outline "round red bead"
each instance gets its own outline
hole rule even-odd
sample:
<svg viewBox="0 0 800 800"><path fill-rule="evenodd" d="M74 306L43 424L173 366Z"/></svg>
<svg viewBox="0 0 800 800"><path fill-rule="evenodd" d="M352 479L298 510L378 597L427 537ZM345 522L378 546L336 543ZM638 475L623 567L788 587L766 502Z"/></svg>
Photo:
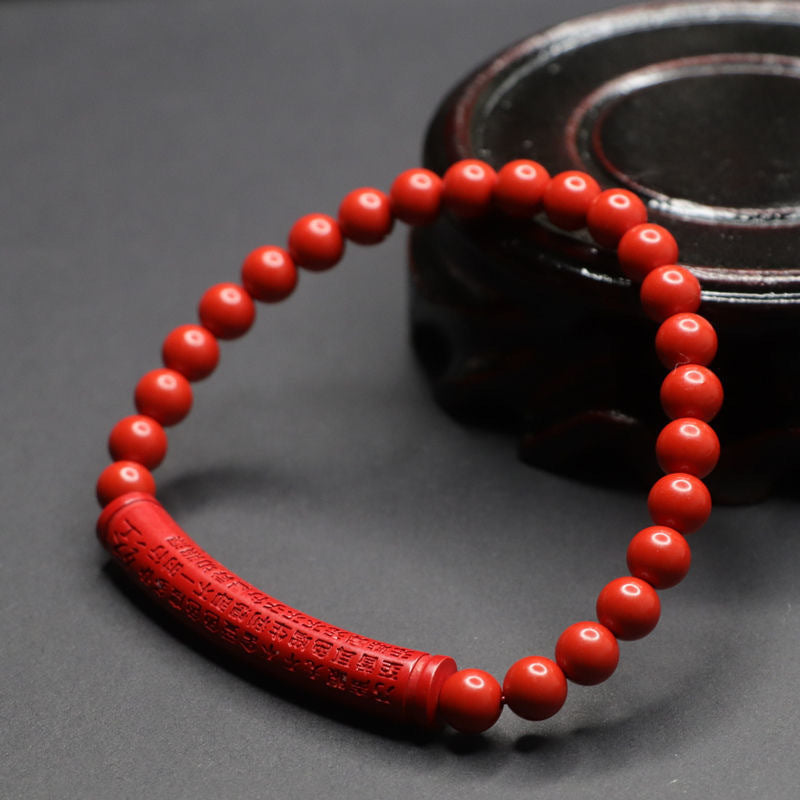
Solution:
<svg viewBox="0 0 800 800"><path fill-rule="evenodd" d="M242 264L241 272L242 284L250 296L262 302L279 302L290 296L296 287L298 280L298 274L294 263L288 253L280 247L270 245L257 248L249 253Z"/></svg>
<svg viewBox="0 0 800 800"><path fill-rule="evenodd" d="M390 192L391 209L394 216L404 222L411 225L422 225L429 224L436 220L440 212L442 199L443 186L441 178L431 171L423 168L413 168L400 173L393 182Z"/></svg>
<svg viewBox="0 0 800 800"><path fill-rule="evenodd" d="M109 436L108 445L109 451L114 461L132 461L140 464L151 470L158 466L162 461L166 453L168 444L166 434L162 426L154 419L148 416L140 415L131 415L119 420L113 428Z"/></svg>
<svg viewBox="0 0 800 800"><path fill-rule="evenodd" d="M491 727L498 719L502 710L502 690L495 678L485 671L477 669L464 669L451 674L443 683L438 701L438 711L443 721L462 733L480 733Z"/></svg>
<svg viewBox="0 0 800 800"><path fill-rule="evenodd" d="M655 321L660 322L677 313L697 311L701 302L701 288L698 280L685 268L672 264L656 268L645 277L640 290L640 299L645 312Z"/></svg>
<svg viewBox="0 0 800 800"><path fill-rule="evenodd" d="M655 338L655 348L659 358L666 367L671 369L680 364L693 363L691 364L708 365L716 355L718 343L717 335L713 327L704 317L691 313L679 313L668 318L660 325Z"/></svg>
<svg viewBox="0 0 800 800"><path fill-rule="evenodd" d="M707 423L695 418L679 418L667 424L659 434L656 444L656 453L659 465L666 472L686 472L702 479L713 470L719 458L720 446L717 435Z"/></svg>
<svg viewBox="0 0 800 800"><path fill-rule="evenodd" d="M665 589L677 585L688 573L691 563L691 552L687 541L677 530L664 526L650 526L639 531L630 542L627 551L627 563L631 574L647 582L657 589Z"/></svg>
<svg viewBox="0 0 800 800"><path fill-rule="evenodd" d="M288 250L295 264L312 271L321 271L331 268L341 259L344 251L344 240L338 224L332 217L324 214L309 214L300 218L293 224L288 237Z"/></svg>
<svg viewBox="0 0 800 800"><path fill-rule="evenodd" d="M598 244L607 247L615 247L626 232L647 220L647 210L638 196L625 189L615 188L601 192L591 203L586 213L586 222L589 232Z"/></svg>
<svg viewBox="0 0 800 800"><path fill-rule="evenodd" d="M390 201L387 195L376 189L366 187L353 190L345 196L340 205L338 213L339 226L345 237L359 244L366 245L379 243L392 231L393 223Z"/></svg>
<svg viewBox="0 0 800 800"><path fill-rule="evenodd" d="M619 658L619 647L616 639L611 631L601 624L589 621L575 623L567 628L558 639L555 650L556 661L568 679L583 685L595 685L607 679L615 671Z"/></svg>
<svg viewBox="0 0 800 800"><path fill-rule="evenodd" d="M653 270L664 265L674 264L678 257L678 246L673 236L664 227L651 223L643 223L630 228L619 241L617 252L621 270L628 277L639 283Z"/></svg>
<svg viewBox="0 0 800 800"><path fill-rule="evenodd" d="M497 180L497 175L493 168L484 162L476 159L465 159L455 163L448 168L443 179L443 204L458 217L473 218L481 216L487 212L491 205L494 186Z"/></svg>
<svg viewBox="0 0 800 800"><path fill-rule="evenodd" d="M216 338L209 330L201 326L188 324L177 327L167 335L162 346L162 358L165 366L180 373L190 381L200 380L211 374L218 364L220 353L219 346Z"/></svg>
<svg viewBox="0 0 800 800"><path fill-rule="evenodd" d="M504 213L513 217L528 217L533 215L541 208L541 200L550 180L549 172L540 164L532 160L520 159L508 163L499 170L494 188L494 198L496 206Z"/></svg>
<svg viewBox="0 0 800 800"><path fill-rule="evenodd" d="M184 376L172 369L155 369L142 376L135 389L135 405L140 414L151 417L164 426L170 426L178 423L190 412L193 399L191 386Z"/></svg>
<svg viewBox="0 0 800 800"><path fill-rule="evenodd" d="M596 603L596 611L599 622L608 628L619 640L634 640L644 637L654 629L660 617L660 601L656 592L650 584L635 577L623 577L611 581L601 590Z"/></svg>
<svg viewBox="0 0 800 800"><path fill-rule="evenodd" d="M665 377L660 390L660 398L663 409L670 418L693 417L709 423L715 417L722 405L724 394L720 381L712 371L702 365L691 364L678 366Z"/></svg>
<svg viewBox="0 0 800 800"><path fill-rule="evenodd" d="M705 485L699 478L687 473L670 473L657 481L650 490L647 503L652 520L657 525L664 525L686 534L695 531L706 522L711 512L711 497Z"/></svg>
<svg viewBox="0 0 800 800"><path fill-rule="evenodd" d="M221 283L208 288L201 298L198 309L198 314L202 324L216 336L221 339L235 339L247 332L254 322L255 316L255 305L249 294L239 285L232 283Z"/></svg>
<svg viewBox="0 0 800 800"><path fill-rule="evenodd" d="M524 719L533 721L546 719L557 713L564 704L567 694L567 682L564 674L560 667L550 659L539 656L530 656L517 661L509 668L503 683L503 694L507 705L515 713Z"/></svg>
<svg viewBox="0 0 800 800"><path fill-rule="evenodd" d="M101 472L96 485L96 495L101 506L105 506L115 498L131 492L142 492L155 495L156 487L153 477L146 467L133 461L121 460L110 464Z"/></svg>
<svg viewBox="0 0 800 800"><path fill-rule="evenodd" d="M542 199L544 209L550 221L555 225L566 230L574 230L584 227L588 208L601 191L599 184L591 176L584 172L571 170L559 173L552 178L547 186Z"/></svg>

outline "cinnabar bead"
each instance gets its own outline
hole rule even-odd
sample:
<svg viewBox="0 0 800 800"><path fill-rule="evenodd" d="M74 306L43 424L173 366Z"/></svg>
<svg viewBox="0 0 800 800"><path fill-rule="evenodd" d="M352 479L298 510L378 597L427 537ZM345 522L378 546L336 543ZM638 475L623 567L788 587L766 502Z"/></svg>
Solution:
<svg viewBox="0 0 800 800"><path fill-rule="evenodd" d="M564 704L567 694L567 680L561 668L552 660L541 656L530 656L516 661L509 669L503 681L503 694L505 702L512 711L524 719L534 721L547 719L557 713Z"/></svg>
<svg viewBox="0 0 800 800"><path fill-rule="evenodd" d="M636 577L623 577L610 581L599 593L596 603L596 611L599 622L608 628L618 639L631 640L642 638L651 632L656 626L660 616L660 601L656 592L650 584Z"/></svg>
<svg viewBox="0 0 800 800"><path fill-rule="evenodd" d="M143 415L130 415L119 420L112 429L108 442L108 447L111 457L116 461L132 461L138 463L151 470L158 466L162 461L166 453L168 444L166 434L162 426L154 418Z"/></svg>
<svg viewBox="0 0 800 800"><path fill-rule="evenodd" d="M656 481L650 491L647 502L651 518L656 525L665 525L684 534L694 532L706 522L711 512L711 496L706 486L699 478L687 473L671 473Z"/></svg>
<svg viewBox="0 0 800 800"><path fill-rule="evenodd" d="M566 628L557 641L555 650L556 662L569 680L582 685L596 685L607 679L615 671L619 658L619 648L616 638L610 630L600 623L583 620Z"/></svg>
<svg viewBox="0 0 800 800"><path fill-rule="evenodd" d="M678 245L671 233L660 225L649 223L642 223L631 228L624 233L617 247L617 253L621 271L634 282L641 282L650 272L659 267L676 263L678 256Z"/></svg>
<svg viewBox="0 0 800 800"><path fill-rule="evenodd" d="M688 542L677 530L664 526L651 526L641 530L632 538L627 550L627 564L632 575L646 581L657 589L665 589L677 585L688 573L691 563L691 552Z"/></svg>
<svg viewBox="0 0 800 800"><path fill-rule="evenodd" d="M660 390L660 398L663 409L670 418L693 417L709 423L720 410L724 397L723 389L720 381L712 371L701 365L689 364L679 366L666 375Z"/></svg>
<svg viewBox="0 0 800 800"><path fill-rule="evenodd" d="M458 731L464 733L480 733L491 727L498 719L502 710L502 690L496 679L487 672L477 669L462 669L450 675L443 683L438 701L438 711L442 720Z"/></svg>
<svg viewBox="0 0 800 800"><path fill-rule="evenodd" d="M255 317L255 304L243 287L233 283L220 283L208 288L201 298L198 308L198 314L202 324L218 338L227 340L237 338L245 334L253 324Z"/></svg>
<svg viewBox="0 0 800 800"><path fill-rule="evenodd" d="M443 193L442 197L444 206L457 216L464 218L475 218L484 215L491 206L493 191L497 178L495 170L488 164L477 159L465 159L452 164L447 170L443 178Z"/></svg>
<svg viewBox="0 0 800 800"><path fill-rule="evenodd" d="M685 312L694 312L699 308L701 301L701 289L698 279L686 269L677 265L671 264L656 268L645 277L640 288L640 298L643 309L655 322L660 322L675 314Z"/></svg>
<svg viewBox="0 0 800 800"><path fill-rule="evenodd" d="M184 376L173 370L165 368L149 371L139 381L135 390L135 404L139 413L153 418L162 425L169 426L177 424L190 412L193 399L191 386Z"/></svg>
<svg viewBox="0 0 800 800"><path fill-rule="evenodd" d="M271 303L282 301L292 294L298 284L298 275L296 267L288 253L280 247L269 245L257 248L250 252L245 259L241 268L242 285L251 297L259 301Z"/></svg>
<svg viewBox="0 0 800 800"><path fill-rule="evenodd" d="M364 187L353 190L343 198L338 211L338 221L342 233L346 238L359 244L366 245L379 243L392 231L393 223L390 201L387 195L374 188Z"/></svg>
<svg viewBox="0 0 800 800"><path fill-rule="evenodd" d="M110 464L101 472L96 485L96 495L101 506L106 506L115 498L131 492L142 492L155 495L156 487L153 477L146 467L136 462L121 460Z"/></svg>
<svg viewBox="0 0 800 800"><path fill-rule="evenodd" d="M437 218L441 209L443 187L442 180L436 173L424 168L413 168L400 173L395 179L390 190L391 209L394 217L410 225L425 225L434 222Z"/></svg>
<svg viewBox="0 0 800 800"><path fill-rule="evenodd" d="M506 215L521 218L532 216L541 208L541 200L550 180L549 172L540 163L527 159L519 159L506 164L499 170L494 188L494 200L497 207Z"/></svg>
<svg viewBox="0 0 800 800"><path fill-rule="evenodd" d="M686 472L702 479L713 470L719 458L720 450L719 440L715 432L708 424L697 418L679 418L667 424L659 434L656 444L656 452L658 463L665 472Z"/></svg>
<svg viewBox="0 0 800 800"><path fill-rule="evenodd" d="M614 188L601 192L592 202L586 212L586 224L590 233L597 243L606 247L616 247L623 235L629 230L647 220L647 209L638 196L626 189Z"/></svg>
<svg viewBox="0 0 800 800"><path fill-rule="evenodd" d="M220 350L216 337L205 327L191 324L186 324L173 329L164 340L162 347L162 359L165 366L180 373L190 381L200 380L211 374L219 362Z"/></svg>
<svg viewBox="0 0 800 800"><path fill-rule="evenodd" d="M593 201L601 192L600 186L595 179L585 172L570 170L558 174L552 177L544 193L542 200L543 206L549 220L555 225L565 230L575 230L585 226L587 210Z"/></svg>
<svg viewBox="0 0 800 800"><path fill-rule="evenodd" d="M305 215L297 220L291 227L288 238L288 251L295 264L311 271L322 271L333 267L342 257L344 250L344 240L337 221L328 215L319 213Z"/></svg>
<svg viewBox="0 0 800 800"><path fill-rule="evenodd" d="M717 335L712 325L703 317L693 313L678 313L663 321L658 330L655 339L655 348L658 356L664 366L671 369L680 364L692 363L690 364L708 365L716 355L718 343Z"/></svg>

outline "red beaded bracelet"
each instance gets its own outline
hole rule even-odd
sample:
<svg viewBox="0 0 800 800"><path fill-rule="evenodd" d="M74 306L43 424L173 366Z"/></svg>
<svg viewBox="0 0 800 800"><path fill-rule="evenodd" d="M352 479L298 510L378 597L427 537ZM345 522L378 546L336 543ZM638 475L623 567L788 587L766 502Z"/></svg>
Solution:
<svg viewBox="0 0 800 800"><path fill-rule="evenodd" d="M110 432L109 449L114 460L97 479L97 496L103 508L97 526L99 538L118 562L165 608L189 626L272 675L339 704L428 727L444 722L465 733L480 733L495 724L504 704L526 720L543 720L555 714L567 699L567 680L587 686L602 682L614 672L620 655L617 640L637 640L653 630L660 616L659 590L675 586L688 572L692 555L684 535L698 529L710 515L711 497L702 479L716 466L720 444L709 423L720 409L724 391L709 365L718 349L715 330L698 312L701 285L687 269L677 265L678 245L665 228L647 222L647 210L639 197L624 189L603 190L590 175L572 170L552 176L535 161L516 160L496 171L483 161L468 159L453 164L442 178L427 169L409 169L395 179L388 196L375 188L358 188L344 197L336 219L320 213L300 217L289 230L288 251L271 245L250 252L241 269L241 284L222 283L208 289L199 302L199 324L181 325L167 335L162 348L163 367L144 374L134 390L138 414L121 419ZM555 645L555 659L532 655L511 665L502 684L481 669L458 669L453 659L388 644L340 629L287 606L231 573L191 540L156 501L152 472L166 456L167 439L164 428L184 420L194 400L190 383L208 377L219 361L218 339L240 338L255 321L255 302L278 302L292 294L297 282L296 266L315 271L330 269L340 260L347 240L366 245L378 243L391 232L395 218L412 225L430 225L444 208L461 219L478 218L493 209L523 220L543 211L554 225L571 231L585 226L598 245L616 248L621 271L640 286L642 309L660 325L655 338L656 354L669 371L661 387L661 404L671 420L657 437L656 456L665 474L649 491L648 508L654 524L636 533L626 551L630 575L609 581L596 600L597 621L580 621L566 628Z"/></svg>

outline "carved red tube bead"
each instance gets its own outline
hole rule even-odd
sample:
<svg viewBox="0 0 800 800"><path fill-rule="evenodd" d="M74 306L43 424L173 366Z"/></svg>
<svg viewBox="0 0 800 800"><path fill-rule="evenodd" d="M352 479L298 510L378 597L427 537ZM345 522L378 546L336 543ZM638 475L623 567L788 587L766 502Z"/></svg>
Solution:
<svg viewBox="0 0 800 800"><path fill-rule="evenodd" d="M196 544L177 524L152 495L131 492L112 501L101 513L97 526L98 537L114 559L161 606L207 638L279 680L333 702L405 723L434 727L437 723L437 702L442 683L457 670L453 659L382 642L344 630L289 607L233 574Z"/></svg>

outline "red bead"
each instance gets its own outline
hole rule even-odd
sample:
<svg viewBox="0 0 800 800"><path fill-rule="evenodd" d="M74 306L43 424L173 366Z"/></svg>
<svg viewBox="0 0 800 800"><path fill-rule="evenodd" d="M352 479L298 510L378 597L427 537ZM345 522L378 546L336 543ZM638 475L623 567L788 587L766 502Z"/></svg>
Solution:
<svg viewBox="0 0 800 800"><path fill-rule="evenodd" d="M660 390L660 398L663 409L670 418L692 417L709 422L715 417L722 405L724 394L720 381L712 371L701 365L690 364L678 366L665 377Z"/></svg>
<svg viewBox="0 0 800 800"><path fill-rule="evenodd" d="M646 208L638 196L627 190L618 188L614 188L602 192L593 200L586 213L586 223L590 233L597 243L606 247L615 247L626 232L647 220L647 212Z"/></svg>
<svg viewBox="0 0 800 800"><path fill-rule="evenodd" d="M567 681L561 668L550 659L539 656L530 656L517 661L509 668L503 683L503 693L506 703L513 712L524 719L533 721L546 719L557 713L564 704L567 694Z"/></svg>
<svg viewBox="0 0 800 800"><path fill-rule="evenodd" d="M599 593L596 604L596 611L599 622L607 627L618 639L631 640L642 638L651 632L656 626L660 616L660 601L656 592L650 584L635 577L622 577L609 582Z"/></svg>
<svg viewBox="0 0 800 800"><path fill-rule="evenodd" d="M565 230L575 230L585 226L588 208L601 191L599 184L591 176L584 172L571 170L559 173L551 179L543 195L543 206L550 221L555 225Z"/></svg>
<svg viewBox="0 0 800 800"><path fill-rule="evenodd" d="M387 195L376 189L366 187L353 190L345 196L340 205L338 213L339 225L343 236L359 244L366 245L379 243L392 231L393 223L390 201Z"/></svg>
<svg viewBox="0 0 800 800"><path fill-rule="evenodd" d="M451 674L443 683L438 702L438 710L443 721L462 733L480 733L491 727L498 719L502 710L502 690L496 679L487 672L477 669L464 669Z"/></svg>
<svg viewBox="0 0 800 800"><path fill-rule="evenodd" d="M627 564L632 575L646 581L657 589L665 589L677 585L688 573L691 563L691 552L687 541L677 530L664 526L652 526L643 529L634 536L627 549Z"/></svg>
<svg viewBox="0 0 800 800"><path fill-rule="evenodd" d="M413 168L400 173L394 181L390 191L391 208L394 216L404 222L411 225L424 225L429 224L436 220L440 212L442 199L443 185L441 178L431 171L423 168Z"/></svg>
<svg viewBox="0 0 800 800"><path fill-rule="evenodd" d="M706 522L711 512L711 497L705 485L699 478L687 473L670 473L657 481L652 487L648 496L648 508L653 522L657 525L664 525L686 534L695 531Z"/></svg>
<svg viewBox="0 0 800 800"><path fill-rule="evenodd" d="M115 498L131 492L142 492L155 495L156 487L153 477L146 467L136 462L123 460L116 461L105 468L99 476L96 486L96 495L101 506L105 506Z"/></svg>
<svg viewBox="0 0 800 800"><path fill-rule="evenodd" d="M701 289L699 281L685 268L675 265L665 265L655 269L645 277L640 290L640 299L645 312L655 321L660 322L677 313L697 311L701 302Z"/></svg>
<svg viewBox="0 0 800 800"><path fill-rule="evenodd" d="M493 168L484 162L476 159L465 159L455 163L448 168L443 179L443 204L457 216L465 218L476 218L486 213L490 208L494 186L498 177Z"/></svg>
<svg viewBox="0 0 800 800"><path fill-rule="evenodd" d="M251 297L262 302L279 302L290 296L296 287L298 280L298 274L294 263L286 251L276 246L263 246L250 252L244 260L241 270L242 285Z"/></svg>
<svg viewBox="0 0 800 800"><path fill-rule="evenodd" d="M312 271L322 271L333 267L342 257L344 250L344 240L338 224L332 217L324 214L309 214L298 219L291 228L288 239L288 250L296 265Z"/></svg>
<svg viewBox="0 0 800 800"><path fill-rule="evenodd" d="M702 479L713 470L717 463L720 452L720 445L717 435L707 423L695 418L679 418L667 424L659 434L656 444L656 453L659 464L665 472L686 472Z"/></svg>
<svg viewBox="0 0 800 800"><path fill-rule="evenodd" d="M220 353L219 346L216 338L209 330L201 326L188 324L177 327L167 335L162 346L162 358L165 366L180 373L190 381L200 380L211 374L218 364Z"/></svg>
<svg viewBox="0 0 800 800"><path fill-rule="evenodd" d="M615 671L619 658L619 647L616 639L611 631L601 624L589 621L575 623L567 628L558 639L555 650L556 661L568 679L581 685L595 685L607 679Z"/></svg>
<svg viewBox="0 0 800 800"><path fill-rule="evenodd" d="M158 466L162 462L167 450L167 436L162 426L153 418L142 415L131 415L119 420L110 433L108 443L109 452L115 461L132 461L138 463L151 470Z"/></svg>
<svg viewBox="0 0 800 800"><path fill-rule="evenodd" d="M187 415L191 408L193 398L190 383L179 373L170 369L155 369L145 374L138 383L135 390L135 404L139 413L153 418L164 426L170 426L178 423Z"/></svg>
<svg viewBox="0 0 800 800"><path fill-rule="evenodd" d="M520 159L508 163L499 170L494 188L494 198L496 206L504 213L513 217L531 217L541 208L541 200L550 180L549 172L540 164L532 160Z"/></svg>
<svg viewBox="0 0 800 800"><path fill-rule="evenodd" d="M255 317L255 305L249 294L239 285L232 283L221 283L208 288L201 298L198 309L199 318L204 326L220 339L235 339L246 333L253 324Z"/></svg>
<svg viewBox="0 0 800 800"><path fill-rule="evenodd" d="M674 264L678 257L678 245L671 233L661 226L650 223L643 223L630 228L619 241L617 252L621 270L627 277L636 282L640 282L653 270L664 265Z"/></svg>
<svg viewBox="0 0 800 800"><path fill-rule="evenodd" d="M717 335L713 327L704 317L691 313L679 313L668 318L660 325L655 338L655 347L659 358L666 368L671 369L680 364L692 363L705 366L711 362L716 354L718 344Z"/></svg>

